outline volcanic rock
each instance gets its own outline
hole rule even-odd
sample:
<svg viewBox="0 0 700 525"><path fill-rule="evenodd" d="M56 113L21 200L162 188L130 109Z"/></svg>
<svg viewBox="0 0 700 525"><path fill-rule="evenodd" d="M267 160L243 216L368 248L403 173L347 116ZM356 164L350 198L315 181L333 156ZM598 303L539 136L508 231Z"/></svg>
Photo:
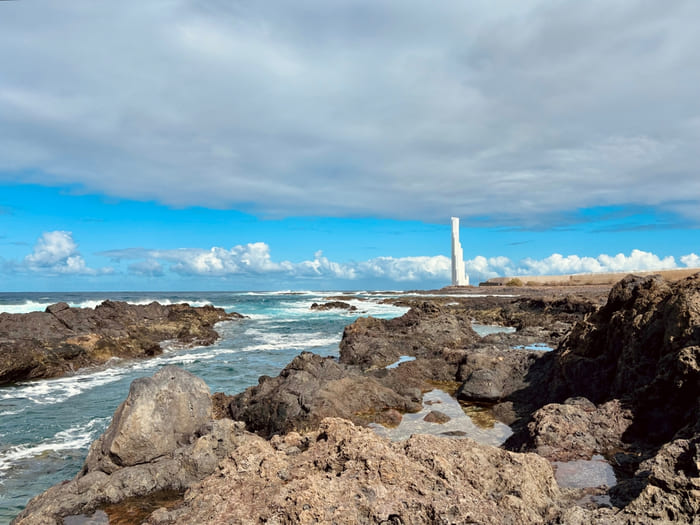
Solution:
<svg viewBox="0 0 700 525"><path fill-rule="evenodd" d="M642 277L628 276L613 287L606 305L576 325L555 354L550 391L559 399L574 396L583 396L598 404L617 398L629 404L634 414L634 422L627 431L628 437L652 443L663 443L671 439L680 428L697 421L700 395L700 274L675 282L668 282L657 276Z"/></svg>
<svg viewBox="0 0 700 525"><path fill-rule="evenodd" d="M117 503L127 498L168 490L180 492L215 471L220 461L251 435L242 431L244 425L227 419L211 421L211 400L206 386L202 380L179 368L168 366L157 372L152 378L138 379L133 382L127 399L117 410L107 431L92 444L84 467L73 480L56 485L30 501L25 510L12 522L16 525L60 524L63 517L91 513L102 505Z"/></svg>
<svg viewBox="0 0 700 525"><path fill-rule="evenodd" d="M622 436L632 423L632 415L629 409L623 408L619 400L610 401L597 407L587 399L579 397L566 400L564 404L548 404L534 413L528 428L535 451L540 455L554 461L570 461L580 459L590 459L595 454L607 454L622 447Z"/></svg>
<svg viewBox="0 0 700 525"><path fill-rule="evenodd" d="M560 493L548 462L532 454L515 454L471 441L417 435L401 443L391 443L367 429L359 428L344 420L331 418L323 421L318 431L307 435L304 441L297 434L290 435L290 443L284 438L277 438L271 442L250 440L238 447L235 454L221 463L219 473L190 488L180 508L152 515L148 522L153 525L202 523L217 524L257 522L264 523L420 524L431 523L481 523L488 524L553 522L561 511L559 504Z"/></svg>
<svg viewBox="0 0 700 525"><path fill-rule="evenodd" d="M177 367L167 366L156 372L152 378L142 378L133 381L127 398L118 408L109 426L101 438L93 445L86 461L87 472L99 470L109 474L121 468L150 462L173 451L179 446L187 444L191 436L212 419L212 402L207 385L200 379Z"/></svg>
<svg viewBox="0 0 700 525"><path fill-rule="evenodd" d="M381 384L377 379L363 374L357 369L338 363L331 357L324 358L308 352L298 355L276 378L268 378L234 397L228 408L231 418L246 422L248 429L266 437L295 430L300 431L316 428L323 418L331 416L342 417L361 423L382 422L382 413L391 409L403 412L420 410L421 392L417 389L410 389L403 395Z"/></svg>
<svg viewBox="0 0 700 525"><path fill-rule="evenodd" d="M322 311L336 309L342 309L350 311L356 311L357 307L346 302L340 301L331 301L324 303L313 303L310 308L313 310L318 310Z"/></svg>
<svg viewBox="0 0 700 525"><path fill-rule="evenodd" d="M219 321L241 318L241 314L228 314L222 309L211 306L193 307L186 304L164 305L153 302L147 305L134 305L123 302L105 301L95 308L71 308L65 303L50 305L45 311L22 314L0 313L0 385L15 381L63 376L83 367L103 364L112 357L129 358L143 358L163 353L159 343L166 340L173 340L183 344L196 345L210 345L219 337L213 327Z"/></svg>
<svg viewBox="0 0 700 525"><path fill-rule="evenodd" d="M471 319L463 312L454 312L434 303L425 302L413 307L403 316L393 319L385 320L369 317L357 319L354 323L345 328L340 345L340 363L359 365L364 369L372 367L384 367L397 361L400 356L405 355L421 358L431 358L448 356L447 350L459 348L480 339L471 326ZM449 363L456 368L461 358L461 353L455 362Z"/></svg>

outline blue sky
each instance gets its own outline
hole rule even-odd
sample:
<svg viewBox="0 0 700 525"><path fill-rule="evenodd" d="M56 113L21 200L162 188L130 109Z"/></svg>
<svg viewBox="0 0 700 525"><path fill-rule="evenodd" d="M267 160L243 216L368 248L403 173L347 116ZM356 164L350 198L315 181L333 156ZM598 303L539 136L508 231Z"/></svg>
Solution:
<svg viewBox="0 0 700 525"><path fill-rule="evenodd" d="M643 1L569 3L556 1L503 2L320 2L198 2L183 0L106 3L78 0L67 3L22 0L0 5L0 291L434 288L449 284L450 216L459 216L467 270L473 283L493 276L657 269L700 265L700 101L695 90L700 83L700 40L695 27L700 5L690 0L665 4Z"/></svg>

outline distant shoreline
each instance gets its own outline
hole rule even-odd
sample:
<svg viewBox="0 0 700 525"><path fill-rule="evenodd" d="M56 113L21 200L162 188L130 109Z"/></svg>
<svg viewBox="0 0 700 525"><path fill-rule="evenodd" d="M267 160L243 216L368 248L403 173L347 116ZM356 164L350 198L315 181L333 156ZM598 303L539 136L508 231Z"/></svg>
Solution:
<svg viewBox="0 0 700 525"><path fill-rule="evenodd" d="M657 274L668 280L673 281L682 279L700 272L700 268L684 268L682 269L616 272L612 273L590 273L558 275L524 276L513 276L493 278L479 284L480 287L499 286L520 286L531 287L554 286L567 286L612 285L626 276L631 274L644 276Z"/></svg>

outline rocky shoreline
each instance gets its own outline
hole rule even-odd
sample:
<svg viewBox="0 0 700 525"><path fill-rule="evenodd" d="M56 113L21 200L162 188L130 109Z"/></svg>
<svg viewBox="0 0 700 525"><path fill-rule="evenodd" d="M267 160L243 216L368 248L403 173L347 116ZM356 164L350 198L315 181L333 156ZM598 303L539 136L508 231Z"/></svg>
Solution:
<svg viewBox="0 0 700 525"><path fill-rule="evenodd" d="M73 308L64 302L48 306L45 311L22 314L0 313L0 386L23 380L52 378L67 375L81 368L101 365L113 358L135 359L152 357L162 353L161 343L168 341L184 345L209 345L217 340L218 335L214 329L215 323L225 320L242 318L238 313L227 313L222 309L211 306L193 307L187 304L162 305L156 302L145 305L136 305L118 301L105 301L94 308Z"/></svg>
<svg viewBox="0 0 700 525"><path fill-rule="evenodd" d="M215 394L199 379L175 367L164 367L151 378L136 380L103 436L93 443L82 471L72 480L55 486L31 501L13 524L108 523L134 502L169 493L169 502L152 506L134 521L152 524L227 523L565 523L569 524L700 523L700 274L672 283L655 276L624 278L603 298L600 293L552 293L519 297L483 297L473 302L456 297L403 299L411 309L404 316L390 320L360 318L344 330L338 359L302 352L276 377L261 376L258 384L237 395ZM393 443L363 425L397 426L404 414L422 409L424 394L436 388L450 391L463 403L488 407L494 417L512 427L513 434L501 448L471 440L421 435ZM583 488L560 486L554 472L568 462L604 458L614 467L618 483ZM478 337L471 321L516 326L517 331ZM553 351L527 349L548 345ZM436 410L436 426L444 417Z"/></svg>

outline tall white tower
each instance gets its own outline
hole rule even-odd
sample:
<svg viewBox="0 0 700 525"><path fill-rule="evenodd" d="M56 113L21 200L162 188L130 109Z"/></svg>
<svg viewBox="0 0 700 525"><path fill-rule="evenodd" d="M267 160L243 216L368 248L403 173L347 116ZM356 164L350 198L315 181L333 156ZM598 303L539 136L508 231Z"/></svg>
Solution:
<svg viewBox="0 0 700 525"><path fill-rule="evenodd" d="M452 227L452 286L468 286L469 282L468 276L466 275L462 248L459 239L459 218L455 217L451 217Z"/></svg>

